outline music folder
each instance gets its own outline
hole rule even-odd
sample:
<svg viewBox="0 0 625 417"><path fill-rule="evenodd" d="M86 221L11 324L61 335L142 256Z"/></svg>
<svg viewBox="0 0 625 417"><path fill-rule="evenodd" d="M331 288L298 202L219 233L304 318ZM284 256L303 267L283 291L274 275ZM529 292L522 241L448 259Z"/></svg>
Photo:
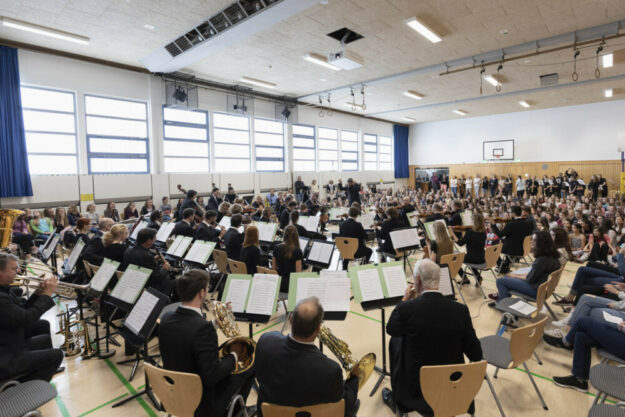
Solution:
<svg viewBox="0 0 625 417"><path fill-rule="evenodd" d="M460 213L462 221L462 224L465 226L473 226L473 222L472 213L469 211L462 211L464 212Z"/></svg>
<svg viewBox="0 0 625 417"><path fill-rule="evenodd" d="M193 238L186 236L178 235L174 241L168 249L166 253L168 255L177 258L182 258L193 240Z"/></svg>
<svg viewBox="0 0 625 417"><path fill-rule="evenodd" d="M348 273L351 281L355 301L361 305L365 310L394 305L403 298L407 285L406 276L402 260L376 265L350 266Z"/></svg>
<svg viewBox="0 0 625 417"><path fill-rule="evenodd" d="M230 228L231 221L231 217L229 216L223 216L218 225L223 227L226 229Z"/></svg>
<svg viewBox="0 0 625 417"><path fill-rule="evenodd" d="M91 280L90 283L90 290L100 293L104 292L109 283L113 276L116 272L120 264L119 262L108 259L105 258L102 263L98 270Z"/></svg>
<svg viewBox="0 0 625 417"><path fill-rule="evenodd" d="M144 340L148 339L154 328L162 310L170 301L167 296L152 288L146 288L141 295L124 321L123 326L129 330L135 335Z"/></svg>
<svg viewBox="0 0 625 417"><path fill-rule="evenodd" d="M300 248L302 251L304 258L306 258L307 257L309 244L311 240L310 238L304 237L299 237Z"/></svg>
<svg viewBox="0 0 625 417"><path fill-rule="evenodd" d="M142 220L135 226L130 237L131 239L136 240L138 235L139 231L147 227L148 223L148 221Z"/></svg>
<svg viewBox="0 0 625 417"><path fill-rule="evenodd" d="M115 304L123 309L128 310L136 301L153 271L147 268L143 268L135 265L129 265L113 289L110 295L111 298L120 302Z"/></svg>
<svg viewBox="0 0 625 417"><path fill-rule="evenodd" d="M350 280L346 275L342 277L328 276L321 276L317 273L307 272L291 273L289 283L289 287L287 307L287 311L293 311L296 305L299 301L313 296L318 298L324 310L324 319L331 320L343 320L350 306Z"/></svg>
<svg viewBox="0 0 625 417"><path fill-rule="evenodd" d="M216 243L207 241L196 240L193 245L185 256L184 260L189 262L201 265L206 265L210 256L216 245Z"/></svg>
<svg viewBox="0 0 625 417"><path fill-rule="evenodd" d="M156 237L156 241L159 242L165 243L168 239L172 232L175 227L175 223L173 222L167 222L162 224L157 233Z"/></svg>
<svg viewBox="0 0 625 417"><path fill-rule="evenodd" d="M320 268L325 268L327 269L330 265L335 246L334 242L325 241L321 240L313 240L311 246L305 259L307 263Z"/></svg>
<svg viewBox="0 0 625 417"><path fill-rule="evenodd" d="M259 241L266 243L271 243L275 240L279 224L275 223L261 222L255 222L252 224L258 228L259 236Z"/></svg>
<svg viewBox="0 0 625 417"><path fill-rule="evenodd" d="M79 239L75 244L70 254L63 267L63 274L70 274L74 268L82 252L86 245L83 240Z"/></svg>
<svg viewBox="0 0 625 417"><path fill-rule="evenodd" d="M419 213L418 211L414 211L412 212L407 214L408 220L411 227L415 227L419 226L420 221L419 217Z"/></svg>
<svg viewBox="0 0 625 417"><path fill-rule="evenodd" d="M57 246L60 241L60 235L57 233L51 233L44 245L39 250L41 257L44 262L47 262L55 251Z"/></svg>
<svg viewBox="0 0 625 417"><path fill-rule="evenodd" d="M446 230L448 230L446 222L442 219L439 219L432 222L428 222L424 223L424 227L428 238L431 242L433 240L435 241L434 229L434 225L437 221L438 222L442 223Z"/></svg>
<svg viewBox="0 0 625 417"><path fill-rule="evenodd" d="M300 216L299 219L299 224L304 227L307 231L314 232L316 232L318 227L319 221L319 216Z"/></svg>
<svg viewBox="0 0 625 417"><path fill-rule="evenodd" d="M453 284L449 269L449 267L445 265L440 267L440 272L439 291L445 296L455 299L455 288Z"/></svg>
<svg viewBox="0 0 625 417"><path fill-rule="evenodd" d="M416 227L396 229L389 233L390 237L393 247L396 251L404 251L419 248L420 246L420 238Z"/></svg>
<svg viewBox="0 0 625 417"><path fill-rule="evenodd" d="M224 289L221 302L225 303L230 302L232 307L232 311L236 318L259 323L266 323L275 311L277 299L279 292L281 279L280 275L264 274L247 275L241 274L229 274Z"/></svg>
<svg viewBox="0 0 625 417"><path fill-rule="evenodd" d="M375 216L370 213L366 213L359 216L356 220L356 221L360 222L364 229L373 229L374 227L375 222L374 217Z"/></svg>

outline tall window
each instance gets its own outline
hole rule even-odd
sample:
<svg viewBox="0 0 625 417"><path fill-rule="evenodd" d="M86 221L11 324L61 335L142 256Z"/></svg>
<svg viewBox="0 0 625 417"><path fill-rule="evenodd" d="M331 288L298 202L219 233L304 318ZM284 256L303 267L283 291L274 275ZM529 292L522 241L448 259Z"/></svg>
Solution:
<svg viewBox="0 0 625 417"><path fill-rule="evenodd" d="M319 171L339 171L338 156L338 129L322 128L321 126L318 130L319 165Z"/></svg>
<svg viewBox="0 0 625 417"><path fill-rule="evenodd" d="M341 133L341 169L344 171L358 171L358 132L342 130Z"/></svg>
<svg viewBox="0 0 625 417"><path fill-rule="evenodd" d="M24 125L30 173L34 175L67 174L78 174L75 98L74 93L42 88L29 87L23 86L21 91Z"/></svg>
<svg viewBox="0 0 625 417"><path fill-rule="evenodd" d="M251 168L250 159L250 137L249 118L246 116L242 116L220 113L213 113L214 137L214 172L250 172Z"/></svg>
<svg viewBox="0 0 625 417"><path fill-rule="evenodd" d="M255 146L256 172L267 171L278 171L285 172L284 143L284 123L279 121L256 118L254 120L254 140Z"/></svg>
<svg viewBox="0 0 625 417"><path fill-rule="evenodd" d="M208 112L199 110L193 111L163 107L164 139L164 172L209 172L209 149L208 126Z"/></svg>
<svg viewBox="0 0 625 417"><path fill-rule="evenodd" d="M315 127L307 125L293 125L293 171L316 171L315 156Z"/></svg>
<svg viewBox="0 0 625 417"><path fill-rule="evenodd" d="M390 137L384 136L379 136L379 170L383 170L388 171L393 170L392 145L392 141Z"/></svg>
<svg viewBox="0 0 625 417"><path fill-rule="evenodd" d="M378 163L378 139L377 135L371 134L363 134L364 144L364 170L367 171L378 170L377 161Z"/></svg>
<svg viewBox="0 0 625 417"><path fill-rule="evenodd" d="M147 102L111 98L89 95L85 95L85 104L88 164L90 174L114 173L149 173L147 107Z"/></svg>

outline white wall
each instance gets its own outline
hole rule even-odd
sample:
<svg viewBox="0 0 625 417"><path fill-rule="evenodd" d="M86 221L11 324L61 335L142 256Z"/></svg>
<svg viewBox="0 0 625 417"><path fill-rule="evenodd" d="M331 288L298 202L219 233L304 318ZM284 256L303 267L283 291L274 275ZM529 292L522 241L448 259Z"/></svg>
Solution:
<svg viewBox="0 0 625 417"><path fill-rule="evenodd" d="M482 142L486 140L515 139L515 158L525 162L551 161L598 160L621 159L616 148L625 146L625 125L623 117L625 106L625 100L620 100L581 105L503 114L497 115L411 125L409 134L410 164L444 164L477 163L482 161Z"/></svg>
<svg viewBox="0 0 625 417"><path fill-rule="evenodd" d="M232 182L235 189L259 193L271 184L277 188L286 188L292 184L292 176L302 175L308 184L313 178L323 185L330 179L354 177L357 181L394 181L393 172L329 172L284 173L272 174L259 173L223 174L168 174L163 172L162 151L162 106L165 102L164 83L158 77L60 57L28 51L19 50L20 75L22 84L72 91L76 94L76 108L79 163L79 176L32 176L34 197L0 199L0 207L23 207L77 203L83 197L81 204L84 208L91 201L90 196L97 202L108 200L123 202L153 196L156 206L160 203L161 197L167 195L175 196L180 194L176 188L177 184L196 189L201 193L208 193L213 182L222 189ZM88 175L86 143L84 94L88 93L128 99L142 100L148 102L151 175ZM317 126L353 130L360 132L392 136L392 124L336 113L330 116L319 117L319 109L300 107L297 112L299 116L298 122ZM199 88L198 95L198 104L201 109L212 111L228 111L227 94ZM254 100L254 116L270 118L275 118L275 103L262 100ZM291 149L290 128L287 137L287 153ZM287 168L292 158L287 154Z"/></svg>

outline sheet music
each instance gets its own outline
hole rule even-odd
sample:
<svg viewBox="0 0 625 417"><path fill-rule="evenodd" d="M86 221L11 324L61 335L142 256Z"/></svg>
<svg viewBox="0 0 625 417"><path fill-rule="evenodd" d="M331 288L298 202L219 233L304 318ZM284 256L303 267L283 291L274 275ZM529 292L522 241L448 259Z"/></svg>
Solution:
<svg viewBox="0 0 625 417"><path fill-rule="evenodd" d="M68 259L68 269L69 273L73 269L85 246L85 245L84 241L80 240L78 240L72 250Z"/></svg>
<svg viewBox="0 0 625 417"><path fill-rule="evenodd" d="M245 312L245 306L250 285L250 281L245 279L240 279L232 278L229 283L228 293L226 295L225 302L231 302L233 312L241 313Z"/></svg>
<svg viewBox="0 0 625 417"><path fill-rule="evenodd" d="M134 334L138 335L157 304L159 300L157 297L147 291L144 291L139 299L124 322L125 327L131 330Z"/></svg>
<svg viewBox="0 0 625 417"><path fill-rule="evenodd" d="M408 216L409 223L411 227L416 227L418 224L418 218L419 216L417 211L411 213L409 213Z"/></svg>
<svg viewBox="0 0 625 417"><path fill-rule="evenodd" d="M219 226L223 226L226 229L230 228L231 221L231 217L227 216L223 216L219 223L218 222Z"/></svg>
<svg viewBox="0 0 625 417"><path fill-rule="evenodd" d="M334 245L317 241L313 241L308 257L308 260L324 264L328 264L330 263L334 247Z"/></svg>
<svg viewBox="0 0 625 417"><path fill-rule="evenodd" d="M535 312L537 309L536 307L529 304L522 300L519 301L509 306L509 308L525 315L529 315Z"/></svg>
<svg viewBox="0 0 625 417"><path fill-rule="evenodd" d="M131 238L136 240L139 231L147 227L148 223L147 221L141 221L134 229L131 236L130 235Z"/></svg>
<svg viewBox="0 0 625 417"><path fill-rule="evenodd" d="M274 312L279 277L278 275L262 274L255 274L253 279L247 306L246 312L250 314L270 315Z"/></svg>
<svg viewBox="0 0 625 417"><path fill-rule="evenodd" d="M195 241L193 245L187 254L184 259L188 261L193 262L200 264L205 265L212 252L216 245L216 242L200 241Z"/></svg>
<svg viewBox="0 0 625 417"><path fill-rule="evenodd" d="M331 220L339 220L339 219L342 214L346 214L348 213L348 209L345 207L338 207L336 208L332 208L331 211Z"/></svg>
<svg viewBox="0 0 625 417"><path fill-rule="evenodd" d="M322 304L326 311L349 311L350 295L350 280L346 277L344 278L324 278L326 283L325 304Z"/></svg>
<svg viewBox="0 0 625 417"><path fill-rule="evenodd" d="M177 257L183 257L187 249L193 240L193 238L180 235L182 236L177 236L175 240L169 248L167 254Z"/></svg>
<svg viewBox="0 0 625 417"><path fill-rule="evenodd" d="M305 250L309 242L309 239L300 237L299 239L300 249L303 251L301 252L305 252Z"/></svg>
<svg viewBox="0 0 625 417"><path fill-rule="evenodd" d="M373 229L375 221L374 222L374 217L372 214L368 213L360 216L355 220L361 223L364 229Z"/></svg>
<svg viewBox="0 0 625 417"><path fill-rule="evenodd" d="M357 277L359 284L363 301L366 301L383 299L384 297L377 269L363 269L357 271Z"/></svg>
<svg viewBox="0 0 625 417"><path fill-rule="evenodd" d="M466 211L461 213L462 223L465 226L472 226L473 224L472 213Z"/></svg>
<svg viewBox="0 0 625 417"><path fill-rule="evenodd" d="M324 269L320 271L320 277L325 278L333 278L331 279L340 278L348 278L347 271L343 270L337 271L335 271Z"/></svg>
<svg viewBox="0 0 625 417"><path fill-rule="evenodd" d="M258 228L259 234L259 240L265 242L272 242L274 241L278 225L275 223L255 222L255 226Z"/></svg>
<svg viewBox="0 0 625 417"><path fill-rule="evenodd" d="M441 267L440 270L439 291L445 296L450 296L454 294L449 269L448 267Z"/></svg>
<svg viewBox="0 0 625 417"><path fill-rule="evenodd" d="M97 272L93 277L90 282L92 289L99 292L103 292L110 281L113 275L121 263L107 259L104 259L100 267Z"/></svg>
<svg viewBox="0 0 625 417"><path fill-rule="evenodd" d="M167 223L163 223L159 229L156 236L156 240L165 243L171 234L175 226L175 222L169 222Z"/></svg>
<svg viewBox="0 0 625 417"><path fill-rule="evenodd" d="M403 266L397 265L390 267L382 267L382 270L389 298L399 296L403 296L407 285L406 282L405 272Z"/></svg>
<svg viewBox="0 0 625 417"><path fill-rule="evenodd" d="M299 278L297 282L296 303L304 299L314 296L318 298L325 310L325 286L326 280L319 278L314 278Z"/></svg>
<svg viewBox="0 0 625 417"><path fill-rule="evenodd" d="M140 268L131 264L126 270L111 293L111 297L125 302L129 304L134 304L134 303L144 286L152 272L151 270L144 268Z"/></svg>
<svg viewBox="0 0 625 417"><path fill-rule="evenodd" d="M618 325L620 325L621 322L623 322L623 319L621 318L608 313L605 311L603 311L603 316L605 321Z"/></svg>
<svg viewBox="0 0 625 417"><path fill-rule="evenodd" d="M300 225L302 225L307 231L316 232L317 230L318 225L319 221L319 217L317 216L300 216L299 221Z"/></svg>
<svg viewBox="0 0 625 417"><path fill-rule="evenodd" d="M417 246L421 243L416 229L412 228L407 229L394 230L389 233L394 248L398 250L402 248Z"/></svg>

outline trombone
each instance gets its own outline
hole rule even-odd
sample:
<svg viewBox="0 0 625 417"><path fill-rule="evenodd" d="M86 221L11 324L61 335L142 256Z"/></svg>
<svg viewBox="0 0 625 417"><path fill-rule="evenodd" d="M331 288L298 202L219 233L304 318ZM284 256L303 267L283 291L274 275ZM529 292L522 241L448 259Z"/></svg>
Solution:
<svg viewBox="0 0 625 417"><path fill-rule="evenodd" d="M90 284L86 284L82 285L78 284L63 282L59 281L55 290L55 294L62 297L73 299L77 298L77 293L80 292L86 293L90 288ZM34 277L23 275L18 275L16 278L17 282L14 283L17 285L22 285L26 287L28 293L28 288L40 289L41 283L45 281L43 274L36 277ZM37 285L30 285L30 281L37 283Z"/></svg>

